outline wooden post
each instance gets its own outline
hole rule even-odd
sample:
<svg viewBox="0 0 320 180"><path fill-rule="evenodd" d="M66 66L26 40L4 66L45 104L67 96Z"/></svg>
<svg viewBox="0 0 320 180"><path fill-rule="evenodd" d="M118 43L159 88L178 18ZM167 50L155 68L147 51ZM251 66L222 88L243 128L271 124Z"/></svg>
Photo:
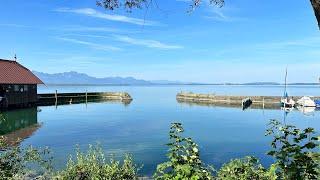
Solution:
<svg viewBox="0 0 320 180"><path fill-rule="evenodd" d="M263 99L263 110L265 106L264 101L264 96Z"/></svg>
<svg viewBox="0 0 320 180"><path fill-rule="evenodd" d="M85 98L86 101L86 105L88 100L87 90L86 89L85 97L86 99Z"/></svg>
<svg viewBox="0 0 320 180"><path fill-rule="evenodd" d="M58 99L57 90L55 90L55 105L57 109L57 105Z"/></svg>

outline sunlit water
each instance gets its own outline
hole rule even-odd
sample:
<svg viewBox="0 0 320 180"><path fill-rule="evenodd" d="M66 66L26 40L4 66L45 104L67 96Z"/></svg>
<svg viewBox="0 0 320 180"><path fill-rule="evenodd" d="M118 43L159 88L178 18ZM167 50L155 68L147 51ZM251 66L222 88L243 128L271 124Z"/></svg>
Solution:
<svg viewBox="0 0 320 180"><path fill-rule="evenodd" d="M113 154L120 159L126 153L131 153L134 157L136 163L143 166L141 174L150 175L154 172L156 165L166 160L167 147L165 145L168 141L168 133L171 122L182 122L185 129L185 136L191 137L200 145L201 156L205 163L213 165L218 168L224 163L233 158L243 157L247 155L253 155L260 158L261 162L266 166L274 161L265 154L270 148L270 137L263 136L270 119L277 119L284 122L284 112L280 110L256 109L248 109L243 112L241 108L219 107L211 107L183 104L179 104L175 97L177 92L184 91L191 91L201 93L212 93L228 95L283 95L283 87L279 86L67 86L41 86L38 93L53 92L57 89L60 92L109 91L126 91L133 97L133 101L127 106L120 103L95 103L71 105L40 107L41 111L34 115L41 127L34 131L32 135L23 141L23 145L33 145L39 147L49 146L54 153L56 168L62 168L71 153L72 155L77 144L84 149L90 144L100 143L103 147L107 154ZM292 111L286 117L285 122L302 128L310 126L320 130L320 115L318 110L306 115L298 111ZM314 86L289 86L289 95L320 95L320 87ZM10 111L9 119L24 113L31 110ZM22 125L16 122L12 126Z"/></svg>

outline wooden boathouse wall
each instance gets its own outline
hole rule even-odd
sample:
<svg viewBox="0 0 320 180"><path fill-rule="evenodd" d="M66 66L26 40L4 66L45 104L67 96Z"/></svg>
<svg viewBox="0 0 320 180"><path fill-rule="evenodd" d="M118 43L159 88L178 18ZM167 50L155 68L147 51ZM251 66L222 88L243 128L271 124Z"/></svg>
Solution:
<svg viewBox="0 0 320 180"><path fill-rule="evenodd" d="M2 84L1 86L0 84L1 93L1 97L2 95L5 99L2 100L7 102L3 102L3 103L7 103L8 106L25 106L29 104L32 104L37 102L37 85L31 84L9 84L11 85Z"/></svg>

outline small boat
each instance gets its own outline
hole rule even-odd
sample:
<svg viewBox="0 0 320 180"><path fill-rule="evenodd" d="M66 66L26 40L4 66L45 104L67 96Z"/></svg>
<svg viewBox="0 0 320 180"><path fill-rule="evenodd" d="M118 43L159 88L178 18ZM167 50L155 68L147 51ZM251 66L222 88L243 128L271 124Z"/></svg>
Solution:
<svg viewBox="0 0 320 180"><path fill-rule="evenodd" d="M290 99L287 95L286 97L281 98L281 107L287 108L291 108L294 107L296 103L295 102L291 97Z"/></svg>
<svg viewBox="0 0 320 180"><path fill-rule="evenodd" d="M249 98L246 98L242 100L242 109L244 110L251 106L252 102L253 101Z"/></svg>
<svg viewBox="0 0 320 180"><path fill-rule="evenodd" d="M298 106L307 107L316 107L316 103L312 100L310 96L304 96L297 101Z"/></svg>
<svg viewBox="0 0 320 180"><path fill-rule="evenodd" d="M315 102L317 108L320 108L320 99L318 99L313 101Z"/></svg>

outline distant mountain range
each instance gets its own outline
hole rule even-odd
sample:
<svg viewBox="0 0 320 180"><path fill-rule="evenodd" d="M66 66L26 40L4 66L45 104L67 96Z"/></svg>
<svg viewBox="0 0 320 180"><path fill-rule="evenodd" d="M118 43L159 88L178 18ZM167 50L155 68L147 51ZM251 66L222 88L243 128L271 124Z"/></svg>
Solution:
<svg viewBox="0 0 320 180"><path fill-rule="evenodd" d="M37 76L46 84L83 84L104 85L108 85L106 84L115 85L144 85L165 84L193 84L191 83L186 83L175 81L160 80L150 81L138 79L136 79L132 77L111 77L99 78L90 76L84 73L80 73L73 71L69 72L59 73L50 74L41 72L33 71L33 73Z"/></svg>
<svg viewBox="0 0 320 180"><path fill-rule="evenodd" d="M73 71L69 72L59 73L50 74L41 72L33 71L33 73L37 76L46 84L57 84L80 85L283 85L275 82L262 82L240 83L214 83L216 84L209 83L205 83L183 82L177 81L159 80L148 81L146 80L136 79L132 77L111 77L99 78L90 76L84 73L80 73ZM289 85L319 85L319 83L289 83Z"/></svg>

